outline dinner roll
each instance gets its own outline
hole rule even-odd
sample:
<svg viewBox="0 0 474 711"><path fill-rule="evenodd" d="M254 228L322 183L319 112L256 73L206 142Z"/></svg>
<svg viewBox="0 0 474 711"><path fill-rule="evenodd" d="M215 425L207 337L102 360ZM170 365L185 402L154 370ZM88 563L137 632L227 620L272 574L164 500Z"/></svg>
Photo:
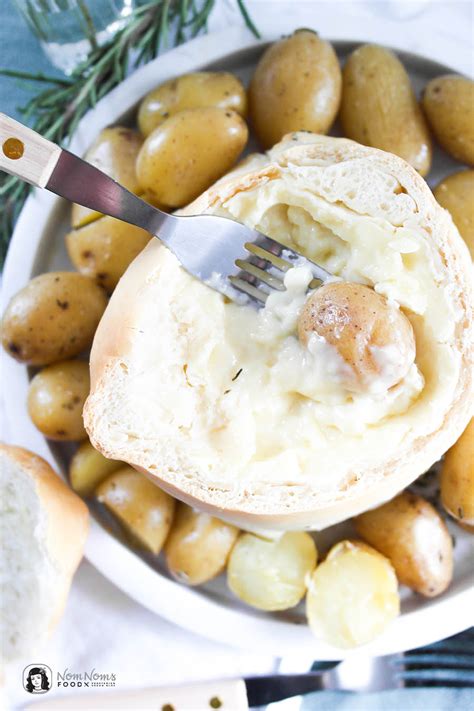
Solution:
<svg viewBox="0 0 474 711"><path fill-rule="evenodd" d="M29 664L34 660L34 654L46 640L63 612L73 575L81 560L88 529L88 511L86 505L55 473L45 460L22 448L0 444L0 524L2 547L1 563L2 597L0 621L0 635L3 661L9 661L19 657L28 657Z"/></svg>
<svg viewBox="0 0 474 711"><path fill-rule="evenodd" d="M274 530L323 528L391 499L437 460L457 438L469 420L471 289L471 264L468 251L447 212L440 208L423 179L399 157L349 141L304 132L287 136L264 156L255 157L216 184L183 211L187 214L212 213L236 219L294 248L332 273L337 280L361 284L382 297L395 321L384 328L387 343L403 334L402 368L384 379L383 364L393 367L388 351L379 353L379 371L372 374L370 388L354 391L341 376L341 357L328 336L316 340L310 352L298 339L298 322L313 277L307 264L300 263L285 274L286 291L272 293L261 310L228 302L221 295L190 276L158 241L153 239L127 270L113 295L97 331L91 355L91 391L84 411L85 425L94 446L106 456L133 464L176 498L245 529Z"/></svg>

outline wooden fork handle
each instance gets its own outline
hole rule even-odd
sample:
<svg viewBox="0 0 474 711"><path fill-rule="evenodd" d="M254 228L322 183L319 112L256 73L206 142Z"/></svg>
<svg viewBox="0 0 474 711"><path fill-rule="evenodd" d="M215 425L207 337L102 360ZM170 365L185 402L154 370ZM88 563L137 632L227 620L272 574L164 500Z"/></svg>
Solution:
<svg viewBox="0 0 474 711"><path fill-rule="evenodd" d="M40 135L22 124L0 112L0 169L33 185L42 188L46 186L57 163L61 152L60 147Z"/></svg>

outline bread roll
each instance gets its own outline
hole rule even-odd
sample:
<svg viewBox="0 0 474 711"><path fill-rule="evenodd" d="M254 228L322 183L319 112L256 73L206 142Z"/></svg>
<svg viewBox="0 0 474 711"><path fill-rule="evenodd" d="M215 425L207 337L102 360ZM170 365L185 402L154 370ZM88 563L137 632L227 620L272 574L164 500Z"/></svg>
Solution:
<svg viewBox="0 0 474 711"><path fill-rule="evenodd" d="M96 334L91 356L91 392L84 411L86 428L95 447L108 457L129 462L174 496L247 530L320 529L357 514L394 496L434 463L458 437L469 418L471 293L469 253L447 212L437 204L424 180L399 157L343 139L301 133L289 135L264 156L256 156L209 190L183 211L187 214L212 213L231 217L298 249L343 280L365 284L381 294L410 320L416 343L415 360L398 384L355 394L344 388L338 354L323 337L309 353L297 339L297 318L306 298L308 274L304 266L287 273L287 291L272 295L263 311L231 303L186 273L167 249L154 239L129 267L114 293ZM391 365L389 352L378 352L379 363Z"/></svg>
<svg viewBox="0 0 474 711"><path fill-rule="evenodd" d="M1 564L2 594L2 609L0 617L0 635L3 661L9 661L22 656L35 660L32 656L46 640L63 612L73 575L81 560L88 529L88 511L86 506L55 473L46 461L24 449L0 444L0 490L1 512L0 521L2 548Z"/></svg>

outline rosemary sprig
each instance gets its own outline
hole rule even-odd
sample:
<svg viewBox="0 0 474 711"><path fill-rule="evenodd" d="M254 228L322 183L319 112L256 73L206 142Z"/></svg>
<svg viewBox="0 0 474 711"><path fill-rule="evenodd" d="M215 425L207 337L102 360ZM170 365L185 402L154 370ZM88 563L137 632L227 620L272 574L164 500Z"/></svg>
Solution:
<svg viewBox="0 0 474 711"><path fill-rule="evenodd" d="M66 144L74 132L79 121L89 109L94 107L99 100L125 78L132 49L134 67L147 62L155 57L162 46L175 46L206 30L208 18L217 0L150 0L135 9L129 17L126 25L108 42L99 47L91 42L91 50L85 60L77 66L69 77L55 77L0 68L0 75L47 86L19 109L25 121L35 130L55 143ZM18 179L0 172L0 267L3 263L14 224L28 195L29 187ZM245 7L243 0L236 0L246 25L256 37L260 36ZM83 0L81 4L85 9L87 19L87 8Z"/></svg>

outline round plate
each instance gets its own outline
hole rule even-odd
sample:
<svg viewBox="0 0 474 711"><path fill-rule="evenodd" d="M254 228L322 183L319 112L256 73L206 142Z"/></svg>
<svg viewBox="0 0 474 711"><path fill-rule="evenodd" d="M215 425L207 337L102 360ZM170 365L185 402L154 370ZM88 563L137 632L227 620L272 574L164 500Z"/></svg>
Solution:
<svg viewBox="0 0 474 711"><path fill-rule="evenodd" d="M224 577L196 589L188 588L171 580L161 559L139 554L128 547L114 522L92 503L92 524L85 555L102 573L137 601L161 616L195 632L220 641L276 656L299 654L322 660L339 659L358 652L335 649L316 640L306 625L303 606L278 614L261 613L241 604L227 590ZM102 100L80 123L70 149L81 156L105 125L130 122L140 98L162 81L178 74L203 69L233 71L246 82L266 44L253 42L245 29L234 29L197 39L160 57L136 72ZM474 598L470 588L473 545L467 534L453 524L452 529L456 536L454 580L448 591L437 599L427 600L402 589L402 611L400 616L378 640L363 649L368 655L392 653L420 646L451 635L473 624ZM69 204L45 191L35 191L29 198L18 221L10 247L4 272L3 291L4 305L33 275L56 269L70 269L63 238L69 226ZM7 420L15 443L40 453L65 475L72 446L47 442L30 422L25 406L30 372L3 353L2 365ZM404 52L398 52L418 90L432 77L452 70L435 62ZM334 541L350 533L350 524L343 524L316 535L318 547L322 552ZM454 171L458 164L436 151L431 177L435 183L444 175ZM333 43L342 61L357 43L337 41Z"/></svg>

